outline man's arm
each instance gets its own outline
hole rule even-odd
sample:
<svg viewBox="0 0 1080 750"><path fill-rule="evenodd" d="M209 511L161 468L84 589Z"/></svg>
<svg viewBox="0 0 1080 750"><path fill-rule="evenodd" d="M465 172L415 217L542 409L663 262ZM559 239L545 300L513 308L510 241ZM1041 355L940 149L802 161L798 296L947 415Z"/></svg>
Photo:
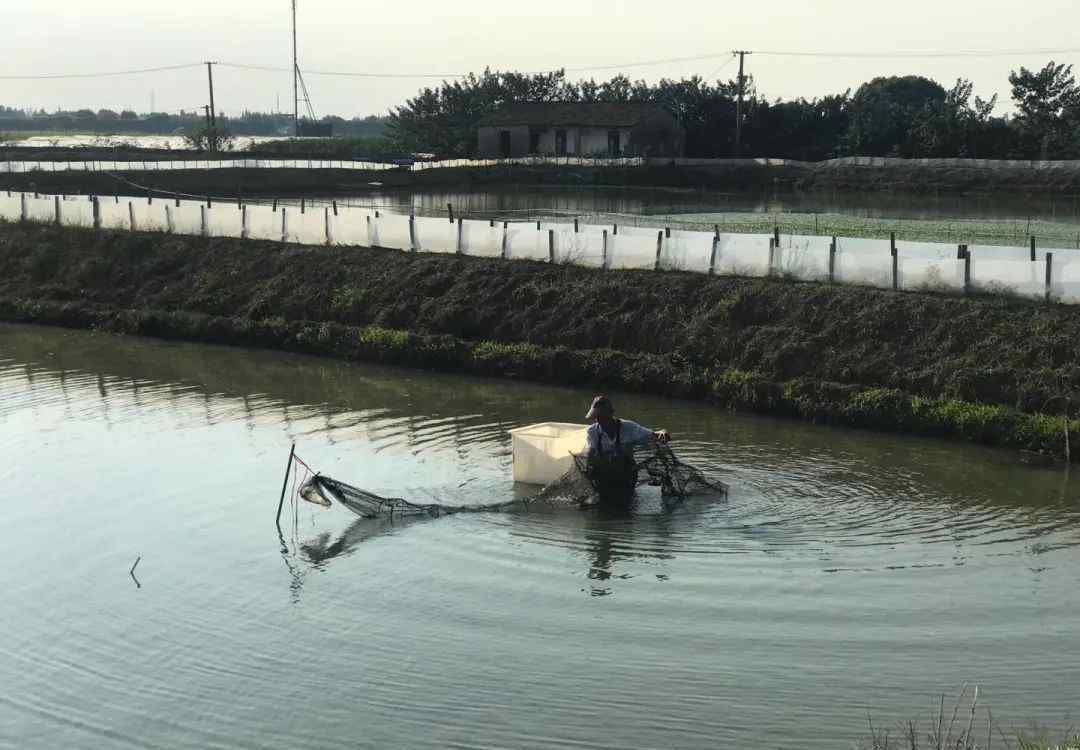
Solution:
<svg viewBox="0 0 1080 750"><path fill-rule="evenodd" d="M670 441L670 434L665 430L653 431L637 423L630 420L622 420L623 427L622 440L623 443L633 446L646 444L654 440L661 443L666 443Z"/></svg>

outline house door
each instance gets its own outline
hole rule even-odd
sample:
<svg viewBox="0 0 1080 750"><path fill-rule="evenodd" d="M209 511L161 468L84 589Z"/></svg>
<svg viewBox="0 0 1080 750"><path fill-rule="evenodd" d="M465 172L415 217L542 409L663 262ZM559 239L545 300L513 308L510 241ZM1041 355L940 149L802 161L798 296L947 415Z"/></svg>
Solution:
<svg viewBox="0 0 1080 750"><path fill-rule="evenodd" d="M608 152L611 157L617 157L621 156L621 133L617 130L611 130L608 134Z"/></svg>
<svg viewBox="0 0 1080 750"><path fill-rule="evenodd" d="M567 130L557 130L555 134L555 145L556 155L561 156L565 156L567 153Z"/></svg>
<svg viewBox="0 0 1080 750"><path fill-rule="evenodd" d="M499 142L500 154L502 158L507 158L511 156L511 132L507 130L501 130L499 136Z"/></svg>

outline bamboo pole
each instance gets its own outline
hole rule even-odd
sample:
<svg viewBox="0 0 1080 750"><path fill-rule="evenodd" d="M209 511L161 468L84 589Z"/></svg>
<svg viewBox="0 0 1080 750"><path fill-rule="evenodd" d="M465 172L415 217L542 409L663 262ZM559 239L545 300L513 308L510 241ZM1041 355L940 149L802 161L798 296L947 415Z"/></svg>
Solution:
<svg viewBox="0 0 1080 750"><path fill-rule="evenodd" d="M284 500L292 465L295 452L295 443L293 443L290 452L286 471L279 501L279 505L277 511L276 522L280 528L280 517L282 510Z"/></svg>

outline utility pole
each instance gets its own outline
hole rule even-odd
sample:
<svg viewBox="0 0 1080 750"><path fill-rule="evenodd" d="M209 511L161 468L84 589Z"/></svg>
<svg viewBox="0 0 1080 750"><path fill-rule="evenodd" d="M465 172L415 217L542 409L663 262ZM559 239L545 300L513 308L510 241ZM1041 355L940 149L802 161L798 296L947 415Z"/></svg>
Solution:
<svg viewBox="0 0 1080 750"><path fill-rule="evenodd" d="M214 92L213 71L213 66L217 63L209 61L206 63L208 72L210 107L210 127L216 128L216 113Z"/></svg>
<svg viewBox="0 0 1080 750"><path fill-rule="evenodd" d="M742 115L745 85L744 64L746 55L753 53L745 50L735 50L732 54L739 55L739 61L738 94L737 103L735 147L734 158L741 158L741 141Z"/></svg>
<svg viewBox="0 0 1080 750"><path fill-rule="evenodd" d="M294 88L294 136L298 138L300 134L299 121L299 92L298 81L299 73L297 43L297 28L296 24L297 4L297 0L292 0L292 19L293 41L293 66Z"/></svg>
<svg viewBox="0 0 1080 750"><path fill-rule="evenodd" d="M210 104L207 110L208 129L207 138L207 145L210 152L216 152L217 136L216 111L215 104L213 74L213 67L216 63L208 60L206 63L208 71L209 91Z"/></svg>

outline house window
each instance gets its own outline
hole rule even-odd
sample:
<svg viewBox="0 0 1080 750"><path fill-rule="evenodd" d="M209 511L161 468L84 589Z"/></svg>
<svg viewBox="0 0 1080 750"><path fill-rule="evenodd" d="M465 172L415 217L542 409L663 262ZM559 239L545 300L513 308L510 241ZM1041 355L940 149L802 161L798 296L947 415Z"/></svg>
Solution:
<svg viewBox="0 0 1080 750"><path fill-rule="evenodd" d="M621 133L617 130L612 130L608 132L608 151L610 156L615 157L619 157L621 154Z"/></svg>
<svg viewBox="0 0 1080 750"><path fill-rule="evenodd" d="M500 155L504 158L511 157L511 132L508 130L502 130L499 134L499 139Z"/></svg>
<svg viewBox="0 0 1080 750"><path fill-rule="evenodd" d="M555 134L555 145L556 155L561 156L565 156L567 153L567 130L557 130Z"/></svg>
<svg viewBox="0 0 1080 750"><path fill-rule="evenodd" d="M534 130L530 132L530 143L529 150L530 154L535 154L539 153L540 149L541 132Z"/></svg>

